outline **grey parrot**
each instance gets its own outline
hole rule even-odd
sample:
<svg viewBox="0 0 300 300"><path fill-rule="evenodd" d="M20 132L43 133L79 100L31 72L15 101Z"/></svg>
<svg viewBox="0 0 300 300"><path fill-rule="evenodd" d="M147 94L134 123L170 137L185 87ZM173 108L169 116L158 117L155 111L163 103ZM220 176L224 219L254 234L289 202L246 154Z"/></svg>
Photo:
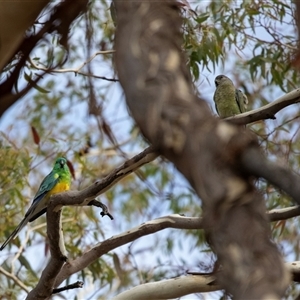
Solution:
<svg viewBox="0 0 300 300"><path fill-rule="evenodd" d="M246 112L247 108L248 100L245 94L240 90L236 89L233 83L227 76L223 75L218 75L215 79L216 90L213 97L215 104L217 112L221 118L225 118L233 116L241 113Z"/></svg>

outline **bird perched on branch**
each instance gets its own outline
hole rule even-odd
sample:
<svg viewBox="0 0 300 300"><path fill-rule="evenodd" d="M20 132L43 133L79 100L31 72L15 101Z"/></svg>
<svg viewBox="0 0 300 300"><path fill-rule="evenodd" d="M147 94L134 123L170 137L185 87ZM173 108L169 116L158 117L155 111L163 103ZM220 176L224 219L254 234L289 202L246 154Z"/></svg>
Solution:
<svg viewBox="0 0 300 300"><path fill-rule="evenodd" d="M227 76L223 75L218 75L215 79L216 90L213 97L215 104L217 112L221 118L225 118L229 117L245 112L247 109L248 100L245 94L240 90L236 89L233 83Z"/></svg>
<svg viewBox="0 0 300 300"><path fill-rule="evenodd" d="M69 190L71 182L71 174L67 163L67 159L63 157L56 158L56 160L53 168L51 172L45 177L40 186L36 194L30 207L26 213L24 218L17 227L7 239L0 248L0 251L4 249L7 244L13 239L14 239L23 227L29 222L33 221L42 215L46 212L47 208L48 201L51 195L65 191Z"/></svg>

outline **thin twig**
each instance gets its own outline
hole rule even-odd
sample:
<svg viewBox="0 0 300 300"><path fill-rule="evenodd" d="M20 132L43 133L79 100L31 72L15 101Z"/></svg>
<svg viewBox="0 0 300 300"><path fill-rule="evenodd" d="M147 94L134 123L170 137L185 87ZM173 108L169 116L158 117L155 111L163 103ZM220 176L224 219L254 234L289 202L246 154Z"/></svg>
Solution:
<svg viewBox="0 0 300 300"><path fill-rule="evenodd" d="M61 292L64 291L72 289L81 288L82 288L84 284L82 281L78 281L76 282L60 288L53 289L53 290L52 294L56 294Z"/></svg>
<svg viewBox="0 0 300 300"><path fill-rule="evenodd" d="M104 54L110 54L115 52L115 50L107 50L105 51L98 51L93 54L87 61L83 62L80 66L76 68L60 69L53 69L42 66L38 66L30 57L29 60L31 66L38 70L42 70L47 72L48 73L75 73L75 75L79 74L80 75L97 78L97 79L101 79L109 81L116 82L118 81L118 79L112 78L108 78L104 76L100 76L89 73L87 73L80 71L83 67L92 61L97 55Z"/></svg>
<svg viewBox="0 0 300 300"><path fill-rule="evenodd" d="M20 287L26 292L29 293L29 291L30 291L22 281L13 274L8 272L9 271L4 270L1 266L0 268L0 273L1 273L7 277L11 279Z"/></svg>

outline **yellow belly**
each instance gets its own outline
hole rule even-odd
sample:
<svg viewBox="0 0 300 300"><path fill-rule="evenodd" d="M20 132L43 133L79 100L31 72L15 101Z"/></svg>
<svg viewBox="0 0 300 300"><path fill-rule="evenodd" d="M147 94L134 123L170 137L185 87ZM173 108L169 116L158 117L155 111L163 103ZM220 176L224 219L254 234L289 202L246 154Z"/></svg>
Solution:
<svg viewBox="0 0 300 300"><path fill-rule="evenodd" d="M54 188L50 191L49 192L49 196L54 194L69 190L70 188L69 184L65 183L57 183Z"/></svg>

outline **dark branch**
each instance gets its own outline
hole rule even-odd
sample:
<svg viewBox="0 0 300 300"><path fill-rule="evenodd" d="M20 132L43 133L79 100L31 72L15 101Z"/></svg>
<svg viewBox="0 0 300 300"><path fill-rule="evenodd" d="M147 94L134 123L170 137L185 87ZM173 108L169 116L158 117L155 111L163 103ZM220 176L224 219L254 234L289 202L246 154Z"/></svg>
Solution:
<svg viewBox="0 0 300 300"><path fill-rule="evenodd" d="M53 230L47 226L47 232L49 240L50 250L51 256L49 261L46 267L43 271L38 283L32 291L27 295L26 300L46 299L52 294L55 281L56 277L59 273L62 267L66 260L66 256L62 252L60 240L61 237L60 232L60 224L61 210L57 212L51 212L51 221L58 225ZM49 224L49 213L47 213L47 224Z"/></svg>
<svg viewBox="0 0 300 300"><path fill-rule="evenodd" d="M56 294L67 290L79 288L82 288L84 284L82 281L78 281L72 284L70 284L64 287L53 289L53 290L52 294Z"/></svg>
<svg viewBox="0 0 300 300"><path fill-rule="evenodd" d="M100 202L96 200L93 200L88 203L89 206L94 206L102 208L102 212L100 214L103 218L106 214L112 221L114 219L112 215L108 212L108 210L107 206Z"/></svg>
<svg viewBox="0 0 300 300"><path fill-rule="evenodd" d="M242 166L246 172L257 177L261 177L267 180L279 188L292 197L292 199L300 205L300 177L299 175L284 167L271 162L267 160L259 149L253 147L249 147L246 151L244 151L241 157Z"/></svg>
<svg viewBox="0 0 300 300"><path fill-rule="evenodd" d="M46 71L41 74L29 84L29 88L25 87L21 92L16 93L12 92L15 85L19 78L21 70L24 68L25 64L28 59L31 52L36 46L40 40L44 37L46 33L58 32L61 36L60 42L66 49L68 48L67 41L70 24L83 12L84 12L88 3L88 0L75 1L71 0L66 0L61 2L53 9L48 21L46 21L41 29L37 33L25 38L15 52L11 53L10 62L16 57L20 57L14 68L7 79L0 84L0 116L21 97L27 93L40 79Z"/></svg>
<svg viewBox="0 0 300 300"><path fill-rule="evenodd" d="M300 216L300 206L295 206L291 207L285 208L270 210L272 211L267 212L269 219L272 222L283 220L285 220L298 216Z"/></svg>

